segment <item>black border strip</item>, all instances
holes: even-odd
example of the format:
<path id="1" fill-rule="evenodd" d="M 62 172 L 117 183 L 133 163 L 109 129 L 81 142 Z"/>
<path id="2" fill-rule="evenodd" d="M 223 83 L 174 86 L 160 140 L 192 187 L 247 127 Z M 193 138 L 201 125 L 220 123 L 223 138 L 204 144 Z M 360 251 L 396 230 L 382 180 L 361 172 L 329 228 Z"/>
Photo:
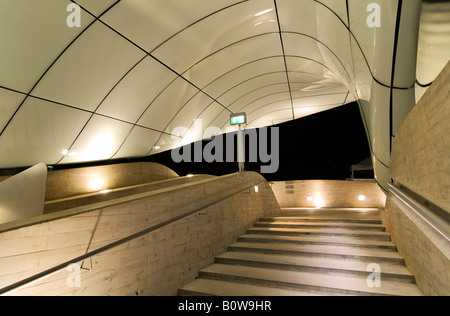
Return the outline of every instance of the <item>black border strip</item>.
<path id="1" fill-rule="evenodd" d="M 395 82 L 396 64 L 397 58 L 397 54 L 399 39 L 400 28 L 403 3 L 403 0 L 398 0 L 398 4 L 396 22 L 394 42 L 392 61 L 391 83 L 390 94 L 390 115 L 389 119 L 390 131 L 389 137 L 390 151 L 392 151 L 393 145 L 393 140 L 394 134 L 393 130 L 394 120 L 394 91 L 393 87 Z"/>

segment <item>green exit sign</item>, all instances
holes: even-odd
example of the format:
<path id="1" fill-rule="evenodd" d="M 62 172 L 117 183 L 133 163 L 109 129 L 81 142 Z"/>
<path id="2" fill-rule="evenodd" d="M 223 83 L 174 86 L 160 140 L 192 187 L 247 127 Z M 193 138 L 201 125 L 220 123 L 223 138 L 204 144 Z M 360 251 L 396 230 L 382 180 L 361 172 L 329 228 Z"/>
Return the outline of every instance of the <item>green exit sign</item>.
<path id="1" fill-rule="evenodd" d="M 246 113 L 239 113 L 237 114 L 232 114 L 231 117 L 231 125 L 247 124 L 247 120 Z"/>

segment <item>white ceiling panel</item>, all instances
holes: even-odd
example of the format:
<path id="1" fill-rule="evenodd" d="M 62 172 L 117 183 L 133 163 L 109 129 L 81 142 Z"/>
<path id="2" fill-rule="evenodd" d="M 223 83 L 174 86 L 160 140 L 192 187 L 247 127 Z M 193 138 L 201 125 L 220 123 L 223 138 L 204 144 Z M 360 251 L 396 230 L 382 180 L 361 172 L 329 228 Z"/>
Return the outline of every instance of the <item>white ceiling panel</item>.
<path id="1" fill-rule="evenodd" d="M 325 6 L 334 13 L 339 16 L 340 19 L 344 22 L 346 26 L 348 26 L 348 22 L 347 7 L 345 1 L 327 0 L 318 0 L 317 2 L 324 5 Z"/>
<path id="2" fill-rule="evenodd" d="M 90 12 L 92 14 L 98 17 L 100 15 L 110 8 L 111 7 L 118 1 L 116 0 L 94 0 L 96 1 L 88 0 L 77 0 L 76 2 L 83 8 Z"/>
<path id="3" fill-rule="evenodd" d="M 258 128 L 278 124 L 282 122 L 291 121 L 293 118 L 292 108 L 288 107 L 290 106 L 286 102 L 285 106 L 281 105 L 275 109 L 271 109 L 270 111 L 259 111 L 258 113 L 254 113 L 251 118 L 251 123 L 248 125 L 252 128 Z"/>
<path id="4" fill-rule="evenodd" d="M 375 2 L 371 0 L 362 0 L 358 1 L 350 1 L 349 5 L 350 25 L 353 35 L 366 59 L 369 68 L 377 80 L 386 84 L 390 84 L 392 68 L 393 48 L 395 37 L 395 33 L 397 18 L 398 1 L 387 0 L 383 0 Z M 379 10 L 379 15 L 380 27 L 372 27 L 368 25 L 368 21 L 370 13 L 375 13 L 375 10 Z M 369 6 L 374 4 L 380 5 L 375 9 Z M 371 8 L 371 12 L 367 11 Z"/>
<path id="5" fill-rule="evenodd" d="M 174 130 L 181 127 L 190 127 L 203 111 L 214 102 L 211 98 L 202 93 L 197 93 L 194 97 L 181 108 L 180 108 L 178 113 L 174 115 L 172 120 L 169 122 L 164 131 L 169 134 L 173 134 Z M 202 124 L 206 124 L 206 122 L 202 122 Z"/>
<path id="6" fill-rule="evenodd" d="M 230 112 L 248 111 L 250 123 L 258 127 L 280 123 L 357 100 L 360 105 L 369 137 L 372 154 L 388 166 L 392 128 L 398 126 L 413 105 L 413 89 L 391 94 L 391 84 L 414 83 L 416 47 L 421 1 L 361 0 L 167 0 L 163 1 L 149 0 L 1 0 L 0 9 L 0 168 L 26 167 L 43 161 L 48 164 L 64 164 L 142 156 L 169 150 L 179 145 L 182 138 L 168 134 L 178 127 L 186 127 L 183 142 L 201 139 L 203 135 L 189 132 L 197 118 L 205 124 L 201 130 L 216 126 L 224 131 L 229 126 Z M 439 22 L 438 12 L 446 10 L 434 8 L 428 18 L 425 11 L 422 31 L 428 31 L 421 36 L 420 80 L 425 81 L 433 77 L 441 66 L 432 67 L 433 59 L 444 56 L 445 47 L 444 32 L 435 35 L 436 28 L 447 24 Z M 67 18 L 77 18 L 77 11 L 67 11 L 68 4 L 81 4 L 80 25 L 68 26 Z M 380 26 L 369 25 L 370 7 L 380 8 Z M 392 69 L 401 74 L 392 75 Z"/>
<path id="7" fill-rule="evenodd" d="M 162 134 L 161 133 L 157 141 L 154 146 L 148 154 L 155 154 L 170 150 L 174 148 L 175 148 L 179 147 L 180 143 L 182 140 L 182 138 L 175 135 L 170 135 L 166 134 Z"/>
<path id="8" fill-rule="evenodd" d="M 131 122 L 135 123 L 150 104 L 177 76 L 152 58 L 147 57 L 132 69 L 107 97 L 96 112 Z"/>
<path id="9" fill-rule="evenodd" d="M 331 104 L 319 106 L 303 106 L 294 109 L 296 119 L 297 119 L 315 114 L 325 111 L 330 110 L 334 108 L 342 106 L 342 103 L 334 103 L 336 104 Z"/>
<path id="10" fill-rule="evenodd" d="M 241 112 L 240 108 L 241 109 L 252 103 L 256 103 L 260 104 L 266 102 L 265 99 L 270 96 L 285 95 L 289 95 L 289 85 L 285 82 L 280 83 L 276 83 L 264 86 L 249 92 L 241 96 L 233 102 L 231 103 L 229 108 L 234 112 Z"/>
<path id="11" fill-rule="evenodd" d="M 34 93 L 38 96 L 87 110 L 94 111 L 106 95 L 140 58 L 145 54 L 97 21 L 85 34 L 77 40 L 77 45 L 72 45 L 51 69 L 35 89 Z"/>
<path id="12" fill-rule="evenodd" d="M 160 137 L 161 133 L 148 129 L 137 126 L 135 126 L 131 131 L 122 145 L 113 158 L 115 159 L 124 158 L 135 157 L 139 157 L 146 156 Z"/>
<path id="13" fill-rule="evenodd" d="M 4 128 L 9 120 L 13 115 L 15 111 L 19 108 L 19 106 L 25 97 L 24 95 L 4 89 L 0 89 L 0 132 Z"/>
<path id="14" fill-rule="evenodd" d="M 36 161 L 43 161 L 49 164 L 54 164 L 60 160 L 63 156 L 62 152 L 68 149 L 71 144 L 83 127 L 85 123 L 89 118 L 90 114 L 86 112 L 57 105 L 52 103 L 30 98 L 29 98 L 20 109 L 0 139 L 0 165 L 7 165 L 13 167 L 18 167 L 30 165 L 34 165 Z"/>
<path id="15" fill-rule="evenodd" d="M 72 2 L 65 0 L 42 0 L 38 1 L 20 0 L 1 0 L 0 6 L 0 85 L 9 88 L 28 93 L 44 73 L 65 48 L 71 43 L 94 18 L 82 12 L 80 28 L 69 28 L 66 23 L 68 15 L 66 6 Z"/>
<path id="16" fill-rule="evenodd" d="M 233 69 L 214 80 L 203 89 L 218 100 L 224 93 L 227 93 L 236 87 L 247 81 L 257 77 L 269 74 L 281 72 L 285 72 L 286 68 L 285 67 L 284 60 L 282 55 L 277 55 L 252 61 L 244 64 L 238 65 Z"/>
<path id="17" fill-rule="evenodd" d="M 187 78 L 200 87 L 204 87 L 205 86 L 218 77 L 228 72 L 236 67 L 236 65 L 242 65 L 263 58 L 273 56 L 282 55 L 282 53 L 279 36 L 278 34 L 267 34 L 245 40 L 227 48 L 205 59 L 193 67 L 184 74 L 184 77 Z M 214 72 L 210 71 L 214 68 Z"/>
<path id="18" fill-rule="evenodd" d="M 156 57 L 163 61 L 178 72 L 183 73 L 204 58 L 240 41 L 262 34 L 279 32 L 272 0 L 259 0 L 257 5 L 255 1 L 250 1 L 230 8 L 214 15 L 198 23 L 178 34 L 152 53 Z M 273 10 L 260 16 L 256 16 L 259 12 L 269 9 Z M 179 50 L 178 47 L 183 47 L 183 50 Z"/>
<path id="19" fill-rule="evenodd" d="M 148 127 L 161 131 L 165 131 L 164 130 L 173 118 L 187 102 L 193 98 L 197 94 L 202 92 L 195 88 L 182 78 L 178 78 L 160 93 L 155 100 L 151 102 L 149 107 L 137 123 L 140 125 Z"/>
<path id="20" fill-rule="evenodd" d="M 104 16 L 103 20 L 125 36 L 143 48 L 148 52 L 152 52 L 156 48 L 169 39 L 190 26 L 195 24 L 204 18 L 224 9 L 240 2 L 235 0 L 223 0 L 219 1 L 201 0 L 192 1 L 180 0 L 150 1 L 148 0 L 127 0 L 120 3 Z M 178 50 L 178 46 L 174 49 Z"/>
<path id="21" fill-rule="evenodd" d="M 287 85 L 287 79 L 285 71 L 277 71 L 279 72 L 269 73 L 257 76 L 239 83 L 231 89 L 217 99 L 223 104 L 225 104 L 230 107 L 231 105 L 247 95 L 257 90 L 274 85 Z"/>
<path id="22" fill-rule="evenodd" d="M 88 162 L 93 161 L 107 160 L 113 157 L 131 130 L 133 125 L 96 115 L 94 115 L 71 147 L 69 148 L 67 153 L 61 162 L 66 163 Z"/>

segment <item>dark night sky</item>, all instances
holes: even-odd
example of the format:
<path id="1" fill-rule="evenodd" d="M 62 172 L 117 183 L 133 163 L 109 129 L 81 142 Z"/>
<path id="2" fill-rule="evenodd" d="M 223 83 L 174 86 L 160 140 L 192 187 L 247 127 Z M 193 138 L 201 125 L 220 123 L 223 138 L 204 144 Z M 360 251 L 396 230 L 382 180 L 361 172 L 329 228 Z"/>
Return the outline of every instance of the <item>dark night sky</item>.
<path id="1" fill-rule="evenodd" d="M 280 133 L 280 164 L 278 172 L 271 174 L 263 174 L 268 181 L 278 181 L 312 179 L 342 180 L 351 177 L 350 167 L 370 156 L 370 152 L 359 109 L 356 102 L 348 105 L 307 117 L 278 125 Z M 171 151 L 149 157 L 144 160 L 162 163 L 182 176 L 189 174 L 203 174 L 222 175 L 236 172 L 238 168 L 237 163 L 183 163 L 174 163 L 171 157 Z M 261 164 L 267 165 L 267 163 L 246 163 L 246 170 L 259 172 Z"/>

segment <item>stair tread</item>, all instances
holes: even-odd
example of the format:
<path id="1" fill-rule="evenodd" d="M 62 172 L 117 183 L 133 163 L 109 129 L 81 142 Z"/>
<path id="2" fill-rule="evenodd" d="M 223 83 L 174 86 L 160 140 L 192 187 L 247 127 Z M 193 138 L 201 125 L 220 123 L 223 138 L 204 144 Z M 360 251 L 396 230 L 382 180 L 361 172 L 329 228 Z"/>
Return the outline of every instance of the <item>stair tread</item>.
<path id="1" fill-rule="evenodd" d="M 367 271 L 369 264 L 374 263 L 370 261 L 334 259 L 328 258 L 293 257 L 295 256 L 252 253 L 238 252 L 228 252 L 216 257 L 216 258 L 222 262 L 228 260 L 241 262 L 256 263 L 273 264 L 276 266 L 285 266 L 286 268 L 305 267 L 315 269 L 327 270 L 337 272 L 361 274 L 368 276 L 371 272 Z M 413 275 L 404 265 L 382 262 L 380 264 L 382 275 L 385 276 L 397 277 L 406 279 L 413 280 Z"/>
<path id="2" fill-rule="evenodd" d="M 322 245 L 296 245 L 273 243 L 255 243 L 239 242 L 229 246 L 229 250 L 245 249 L 263 251 L 268 251 L 286 254 L 286 253 L 299 254 L 304 254 L 330 256 L 330 255 L 357 258 L 367 258 L 389 259 L 402 261 L 403 259 L 397 252 L 374 249 L 368 249 L 349 247 L 338 247 Z"/>
<path id="3" fill-rule="evenodd" d="M 255 227 L 268 227 L 291 228 L 314 228 L 312 227 L 320 228 L 348 229 L 372 230 L 372 229 L 379 230 L 386 230 L 385 226 L 378 224 L 368 224 L 346 223 L 340 223 L 318 222 L 263 222 L 259 221 L 254 223 Z"/>
<path id="4" fill-rule="evenodd" d="M 231 282 L 220 280 L 216 280 L 201 278 L 199 278 L 179 290 L 181 294 L 201 295 L 224 296 L 232 297 L 235 296 L 245 296 L 250 297 L 257 296 L 261 296 L 265 297 L 270 296 L 320 296 L 320 292 L 312 292 L 297 290 L 280 289 L 271 287 L 267 287 L 259 285 L 255 285 Z"/>
<path id="5" fill-rule="evenodd" d="M 352 235 L 361 235 L 384 236 L 391 236 L 387 232 L 369 231 L 364 231 L 348 229 L 340 229 L 318 228 L 312 229 L 290 228 L 284 228 L 258 227 L 254 227 L 247 230 L 251 232 L 258 231 L 265 231 L 275 233 L 273 232 L 286 233 L 297 233 L 302 234 L 300 233 L 309 234 L 332 234 L 341 235 L 345 234 Z"/>
<path id="6" fill-rule="evenodd" d="M 271 217 L 264 217 L 260 218 L 260 221 L 267 222 L 265 221 L 272 222 L 286 222 L 284 221 L 293 222 L 326 222 L 324 223 L 331 222 L 341 222 L 345 223 L 349 222 L 360 223 L 366 223 L 381 224 L 382 222 L 379 217 L 369 218 L 344 218 L 339 216 L 333 217 L 328 217 L 324 216 L 320 217 L 316 216 L 273 216 Z"/>
<path id="7" fill-rule="evenodd" d="M 278 270 L 234 265 L 214 264 L 200 271 L 201 277 L 222 277 L 231 280 L 245 282 L 251 282 L 257 284 L 271 284 L 284 287 L 305 287 L 310 289 L 329 290 L 333 292 L 338 291 L 348 294 L 371 294 L 419 296 L 423 295 L 416 285 L 408 283 L 387 281 L 382 279 L 381 287 L 374 287 L 372 288 L 367 285 L 367 278 L 362 277 L 337 275 L 322 273 Z"/>
<path id="8" fill-rule="evenodd" d="M 278 242 L 282 243 L 309 244 L 324 244 L 338 246 L 368 247 L 387 247 L 392 249 L 396 249 L 394 244 L 390 241 L 374 240 L 365 240 L 357 239 L 349 237 L 341 236 L 336 236 L 332 237 L 328 236 L 282 236 L 262 234 L 248 234 L 240 237 L 240 239 L 247 240 L 257 240 L 260 242 Z"/>
<path id="9" fill-rule="evenodd" d="M 276 214 L 276 216 L 282 216 L 292 217 L 299 216 L 322 217 L 340 218 L 353 219 L 379 219 L 379 209 L 372 208 L 370 209 L 343 208 L 325 208 L 321 209 L 309 208 L 283 208 L 280 213 Z"/>

